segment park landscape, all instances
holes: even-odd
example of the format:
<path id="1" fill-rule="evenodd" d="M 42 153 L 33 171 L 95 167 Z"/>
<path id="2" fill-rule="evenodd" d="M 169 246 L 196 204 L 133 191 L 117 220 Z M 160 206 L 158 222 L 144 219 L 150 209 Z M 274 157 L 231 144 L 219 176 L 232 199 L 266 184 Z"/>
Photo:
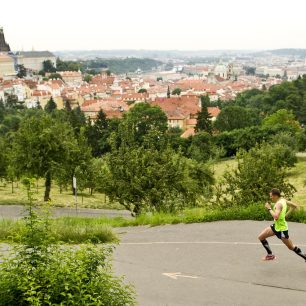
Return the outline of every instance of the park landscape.
<path id="1" fill-rule="evenodd" d="M 179 128 L 167 128 L 167 117 L 159 107 L 144 103 L 137 103 L 120 119 L 108 119 L 101 109 L 95 123 L 88 122 L 79 107 L 72 110 L 67 101 L 65 109 L 59 110 L 51 98 L 45 108 L 25 109 L 12 99 L 7 104 L 1 103 L 0 169 L 1 173 L 0 205 L 9 210 L 18 205 L 24 207 L 22 213 L 18 212 L 13 218 L 3 218 L 0 222 L 0 238 L 6 251 L 1 264 L 0 305 L 110 305 L 134 305 L 136 301 L 135 289 L 128 279 L 124 281 L 113 274 L 110 261 L 114 248 L 120 251 L 114 254 L 116 270 L 125 274 L 130 270 L 130 266 L 124 270 L 126 260 L 131 251 L 128 246 L 151 245 L 180 245 L 187 242 L 175 240 L 172 232 L 177 227 L 191 244 L 194 238 L 190 230 L 191 223 L 198 224 L 201 233 L 212 221 L 229 222 L 229 231 L 238 224 L 234 222 L 266 221 L 271 219 L 263 207 L 271 187 L 279 187 L 285 196 L 299 204 L 299 209 L 290 216 L 289 221 L 306 223 L 305 181 L 306 159 L 304 152 L 306 148 L 305 107 L 306 75 L 295 81 L 283 83 L 262 91 L 252 90 L 241 93 L 234 101 L 218 102 L 221 112 L 216 121 L 212 122 L 207 108 L 216 104 L 206 96 L 200 96 L 201 109 L 197 115 L 196 135 L 181 139 Z M 205 280 L 207 276 L 165 270 L 161 275 L 172 280 Z M 219 249 L 218 243 L 228 244 L 229 252 L 235 253 L 230 242 L 222 241 L 209 242 L 209 240 L 194 242 L 209 248 L 205 250 L 209 259 L 212 245 Z M 153 233 L 153 241 L 143 241 L 137 233 L 137 228 L 144 232 Z M 55 218 L 52 214 L 53 209 L 67 209 L 71 212 Z M 98 210 L 99 214 L 89 218 L 82 214 L 83 209 Z M 102 213 L 103 209 L 118 211 L 118 217 L 110 217 Z M 139 300 L 145 305 L 154 305 L 154 301 L 144 300 L 143 294 Z M 212 222 L 210 233 L 219 233 Z M 154 232 L 158 225 L 163 235 Z M 188 270 L 188 263 L 182 261 L 183 268 Z M 284 290 L 294 290 L 289 287 L 280 286 Z M 76 177 L 77 187 L 71 184 Z M 198 260 L 206 253 L 194 258 Z M 155 256 L 166 251 L 162 249 Z M 139 285 L 139 279 L 134 281 Z M 60 261 L 61 269 L 57 266 Z"/>

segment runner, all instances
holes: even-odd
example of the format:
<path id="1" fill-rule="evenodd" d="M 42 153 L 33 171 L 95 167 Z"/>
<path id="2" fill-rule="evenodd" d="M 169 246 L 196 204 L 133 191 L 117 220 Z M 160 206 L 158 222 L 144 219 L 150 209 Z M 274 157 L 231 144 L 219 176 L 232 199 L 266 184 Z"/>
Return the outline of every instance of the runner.
<path id="1" fill-rule="evenodd" d="M 274 224 L 267 228 L 262 231 L 258 238 L 267 252 L 267 255 L 262 259 L 267 260 L 274 260 L 275 256 L 272 252 L 268 242 L 266 239 L 267 238 L 275 235 L 277 238 L 281 239 L 284 244 L 289 248 L 287 249 L 294 251 L 298 255 L 303 258 L 306 263 L 306 256 L 299 247 L 293 245 L 288 233 L 288 226 L 286 221 L 286 217 L 295 209 L 298 208 L 296 204 L 281 197 L 280 189 L 273 188 L 269 194 L 272 202 L 275 203 L 273 210 L 269 202 L 265 203 L 265 208 L 269 211 L 274 220 Z M 287 206 L 289 206 L 289 209 L 287 213 Z"/>

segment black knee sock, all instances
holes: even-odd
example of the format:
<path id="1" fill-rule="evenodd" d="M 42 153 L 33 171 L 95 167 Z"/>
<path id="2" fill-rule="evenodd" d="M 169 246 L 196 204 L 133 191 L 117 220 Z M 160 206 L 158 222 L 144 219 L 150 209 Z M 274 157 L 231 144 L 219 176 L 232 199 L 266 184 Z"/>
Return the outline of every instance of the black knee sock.
<path id="1" fill-rule="evenodd" d="M 306 260 L 306 254 L 303 253 L 301 249 L 296 246 L 293 250 L 296 254 Z"/>
<path id="2" fill-rule="evenodd" d="M 266 250 L 269 255 L 273 254 L 272 253 L 271 249 L 267 240 L 265 239 L 263 240 L 261 240 L 261 242 L 263 246 Z"/>

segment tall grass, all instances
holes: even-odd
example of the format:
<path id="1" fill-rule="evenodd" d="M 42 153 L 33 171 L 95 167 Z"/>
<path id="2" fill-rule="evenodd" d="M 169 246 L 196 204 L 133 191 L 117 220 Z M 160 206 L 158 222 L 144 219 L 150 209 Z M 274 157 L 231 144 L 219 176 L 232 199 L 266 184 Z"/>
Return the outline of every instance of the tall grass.
<path id="1" fill-rule="evenodd" d="M 224 209 L 220 208 L 208 209 L 200 208 L 185 210 L 176 214 L 160 213 L 141 215 L 133 219 L 126 219 L 122 217 L 110 218 L 67 217 L 63 217 L 51 220 L 52 231 L 57 240 L 67 243 L 75 243 L 92 242 L 97 243 L 118 242 L 117 238 L 111 228 L 117 227 L 138 226 L 144 225 L 155 226 L 168 224 L 189 223 L 197 223 L 230 220 L 252 220 L 256 221 L 271 220 L 269 213 L 260 205 L 253 204 L 245 207 L 233 207 Z M 21 220 L 0 220 L 0 241 L 10 241 L 8 240 L 18 241 L 18 236 L 24 229 L 24 222 Z M 306 223 L 306 211 L 302 208 L 294 212 L 287 220 L 301 223 Z"/>
<path id="2" fill-rule="evenodd" d="M 116 242 L 119 240 L 114 232 L 113 232 L 111 227 L 106 224 L 100 223 L 89 223 L 85 220 L 79 219 L 75 219 L 75 220 L 67 218 L 67 219 L 60 218 L 51 220 L 52 233 L 56 240 L 60 242 L 77 244 L 78 243 L 90 242 L 95 243 L 103 243 Z M 22 220 L 12 220 L 2 219 L 0 222 L 0 240 L 8 242 L 18 242 L 20 235 L 24 232 L 25 228 L 25 222 Z"/>

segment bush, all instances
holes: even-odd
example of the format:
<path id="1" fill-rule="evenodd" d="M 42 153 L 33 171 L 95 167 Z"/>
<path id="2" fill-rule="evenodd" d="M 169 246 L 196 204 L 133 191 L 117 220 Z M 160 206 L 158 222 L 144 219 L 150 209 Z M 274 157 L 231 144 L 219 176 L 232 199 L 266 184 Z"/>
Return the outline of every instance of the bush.
<path id="1" fill-rule="evenodd" d="M 240 149 L 247 150 L 247 151 L 254 147 L 258 143 L 262 143 L 266 141 L 270 141 L 273 136 L 282 133 L 286 133 L 295 139 L 297 133 L 295 129 L 289 126 L 261 127 L 263 126 L 255 126 L 242 129 L 238 129 L 221 133 L 214 136 L 214 141 L 217 146 L 224 149 L 224 156 L 229 157 L 237 154 Z"/>
<path id="2" fill-rule="evenodd" d="M 0 273 L 0 305 L 18 306 L 27 305 L 118 305 L 134 305 L 134 301 L 130 287 L 122 284 L 122 280 L 111 275 L 110 270 L 109 257 L 112 249 L 100 248 L 93 246 L 84 246 L 78 249 L 74 248 L 59 249 L 55 247 L 49 247 L 47 252 L 30 249 L 25 249 L 21 250 L 10 259 L 1 264 Z"/>
<path id="3" fill-rule="evenodd" d="M 104 174 L 101 180 L 101 191 L 107 195 L 112 201 L 116 201 L 132 212 L 136 215 L 146 211 L 155 211 L 174 212 L 181 209 L 194 206 L 204 197 L 210 197 L 211 193 L 212 185 L 214 181 L 213 174 L 207 165 L 186 158 L 169 148 L 159 151 L 154 148 L 146 148 L 142 147 L 134 148 L 129 148 L 121 147 L 106 157 L 106 162 L 105 167 L 101 169 Z"/>
<path id="4" fill-rule="evenodd" d="M 213 136 L 212 136 L 208 133 L 204 132 L 200 132 L 195 135 L 191 137 L 190 136 L 191 143 L 187 151 L 187 157 L 191 158 L 199 162 L 206 162 L 210 159 L 215 160 L 219 158 L 220 156 L 224 154 L 224 153 L 221 148 L 217 147 L 213 141 Z"/>
<path id="5" fill-rule="evenodd" d="M 246 205 L 267 200 L 269 191 L 273 188 L 278 188 L 283 192 L 286 197 L 290 198 L 296 190 L 286 179 L 288 168 L 292 167 L 296 161 L 295 153 L 289 147 L 278 144 L 272 145 L 266 143 L 256 146 L 248 152 L 241 150 L 237 156 L 238 164 L 238 168 L 230 172 L 225 172 L 223 179 L 216 188 L 216 193 L 217 203 L 223 206 L 242 205 Z"/>
<path id="6" fill-rule="evenodd" d="M 28 214 L 25 218 L 26 226 L 20 237 L 21 245 L 15 247 L 13 251 L 0 265 L 0 305 L 6 306 L 41 305 L 101 305 L 110 306 L 135 305 L 134 294 L 130 286 L 123 284 L 122 279 L 113 276 L 111 272 L 110 256 L 113 248 L 107 247 L 99 248 L 93 245 L 88 245 L 77 248 L 60 247 L 54 243 L 54 238 L 50 233 L 50 223 L 48 219 L 48 214 L 41 214 L 41 209 L 34 208 L 31 187 L 31 182 L 26 180 L 30 202 L 27 208 Z"/>

